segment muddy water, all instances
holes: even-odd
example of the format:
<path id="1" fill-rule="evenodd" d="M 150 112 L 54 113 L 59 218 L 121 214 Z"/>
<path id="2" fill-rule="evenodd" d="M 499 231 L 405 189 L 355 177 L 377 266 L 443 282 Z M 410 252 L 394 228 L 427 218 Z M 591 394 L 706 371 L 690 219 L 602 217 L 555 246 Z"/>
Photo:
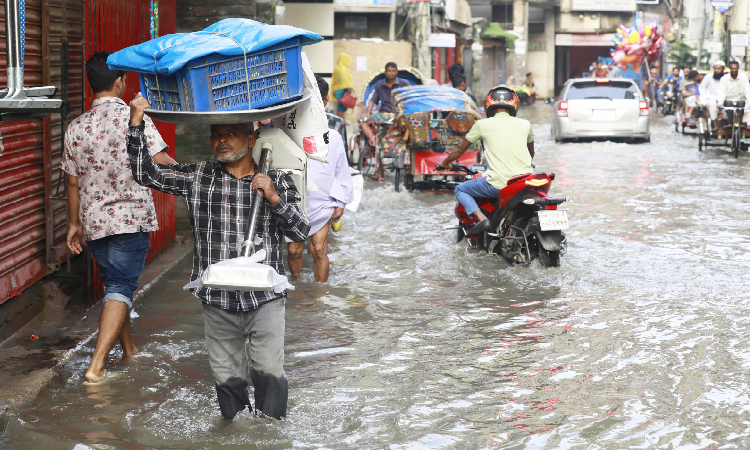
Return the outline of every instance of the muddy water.
<path id="1" fill-rule="evenodd" d="M 290 380 L 290 415 L 284 422 L 255 418 L 244 412 L 230 425 L 220 420 L 202 338 L 203 329 L 199 301 L 179 290 L 189 277 L 189 258 L 159 283 L 136 308 L 134 332 L 143 355 L 131 364 L 118 363 L 114 352 L 109 363 L 121 375 L 96 388 L 80 385 L 91 347 L 65 368 L 65 377 L 42 393 L 35 404 L 10 420 L 0 442 L 5 448 L 162 448 L 479 449 L 750 448 L 750 315 L 747 274 L 750 269 L 750 158 L 746 153 L 736 160 L 723 150 L 697 151 L 697 140 L 674 134 L 669 123 L 655 116 L 651 143 L 635 145 L 609 142 L 556 144 L 549 139 L 549 107 L 541 105 L 526 110 L 542 148 L 536 157 L 537 168 L 558 173 L 552 194 L 572 197 L 570 246 L 560 268 L 515 267 L 455 243 L 453 232 L 442 232 L 439 227 L 452 222 L 453 196 L 396 192 L 387 184 L 367 184 L 360 212 L 345 215 L 344 230 L 331 238 L 332 279 L 325 285 L 315 284 L 309 265 L 288 300 L 286 369 Z"/>

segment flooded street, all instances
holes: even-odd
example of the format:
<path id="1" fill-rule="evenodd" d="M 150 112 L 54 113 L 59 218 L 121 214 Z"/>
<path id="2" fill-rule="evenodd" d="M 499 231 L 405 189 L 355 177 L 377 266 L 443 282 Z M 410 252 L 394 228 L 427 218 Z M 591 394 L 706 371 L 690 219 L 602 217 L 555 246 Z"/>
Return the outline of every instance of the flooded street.
<path id="1" fill-rule="evenodd" d="M 188 282 L 192 260 L 187 258 L 157 283 L 135 307 L 134 340 L 142 354 L 132 364 L 118 363 L 119 354 L 111 353 L 108 366 L 121 374 L 100 386 L 81 385 L 94 342 L 66 367 L 64 376 L 42 392 L 34 404 L 9 419 L 0 447 L 10 449 L 129 449 L 152 448 L 197 449 L 231 448 L 286 449 L 641 449 L 750 448 L 750 284 L 750 156 L 744 152 L 737 161 L 726 149 L 697 150 L 697 138 L 675 134 L 671 120 L 652 114 L 650 144 L 599 142 L 555 144 L 550 135 L 551 107 L 540 103 L 519 113 L 533 122 L 536 141 L 542 145 L 535 159 L 537 169 L 558 174 L 549 194 L 575 198 L 566 208 L 570 216 L 569 247 L 559 268 L 543 269 L 536 260 L 530 267 L 518 266 L 455 243 L 455 231 L 443 232 L 440 226 L 455 223 L 453 194 L 394 192 L 392 183 L 367 182 L 359 212 L 344 214 L 344 229 L 330 238 L 331 277 L 327 285 L 314 282 L 310 257 L 287 302 L 286 370 L 290 385 L 289 415 L 285 421 L 253 417 L 245 411 L 229 424 L 220 417 L 205 349 L 200 301 L 180 288 Z"/>

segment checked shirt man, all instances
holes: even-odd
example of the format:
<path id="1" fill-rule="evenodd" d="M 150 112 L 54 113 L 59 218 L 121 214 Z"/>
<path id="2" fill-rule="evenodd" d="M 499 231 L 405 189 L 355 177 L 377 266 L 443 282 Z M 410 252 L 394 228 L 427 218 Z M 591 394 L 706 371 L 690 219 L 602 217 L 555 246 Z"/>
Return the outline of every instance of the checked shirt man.
<path id="1" fill-rule="evenodd" d="M 238 256 L 246 221 L 250 213 L 253 189 L 261 190 L 264 198 L 259 217 L 257 235 L 263 242 L 256 249 L 265 248 L 267 255 L 263 263 L 270 265 L 280 274 L 284 274 L 282 247 L 285 236 L 293 241 L 305 241 L 311 225 L 302 208 L 300 194 L 287 173 L 271 169 L 267 175 L 257 173 L 251 150 L 256 138 L 252 125 L 211 125 L 211 150 L 218 160 L 187 164 L 157 165 L 151 160 L 147 141 L 144 136 L 143 111 L 150 105 L 142 97 L 131 104 L 131 124 L 127 137 L 128 150 L 133 177 L 138 183 L 169 194 L 185 197 L 195 242 L 191 280 L 195 280 L 211 264 Z M 206 343 L 221 412 L 224 417 L 230 419 L 250 404 L 247 388 L 248 376 L 254 384 L 255 410 L 279 419 L 287 414 L 288 383 L 283 368 L 286 291 L 278 294 L 272 291 L 240 292 L 203 287 L 192 292 L 203 301 Z"/>

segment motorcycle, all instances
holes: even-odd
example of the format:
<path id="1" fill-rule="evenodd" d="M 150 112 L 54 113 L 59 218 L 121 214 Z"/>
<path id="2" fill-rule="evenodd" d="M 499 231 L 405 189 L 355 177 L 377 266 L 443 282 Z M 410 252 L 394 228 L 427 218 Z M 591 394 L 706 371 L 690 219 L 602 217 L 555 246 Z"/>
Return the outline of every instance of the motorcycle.
<path id="1" fill-rule="evenodd" d="M 506 187 L 500 190 L 498 198 L 486 199 L 476 199 L 479 207 L 492 223 L 489 230 L 479 235 L 468 238 L 470 246 L 485 249 L 490 253 L 506 258 L 513 264 L 522 264 L 529 265 L 536 257 L 544 267 L 556 267 L 560 265 L 560 257 L 565 254 L 567 247 L 567 238 L 564 231 L 569 228 L 567 211 L 557 209 L 559 205 L 573 199 L 548 197 L 548 192 L 555 177 L 554 173 L 535 172 L 516 176 L 508 180 Z M 459 225 L 444 226 L 443 230 L 457 229 L 457 242 L 461 242 L 478 220 L 468 215 L 461 203 L 457 202 L 454 213 L 459 220 Z M 485 175 L 488 166 L 481 164 L 475 164 L 468 167 L 454 163 L 449 170 L 467 173 L 474 179 Z M 437 165 L 435 170 L 446 170 Z"/>
<path id="2" fill-rule="evenodd" d="M 661 113 L 665 116 L 669 115 L 674 113 L 677 100 L 677 89 L 674 80 L 670 80 L 666 86 L 663 92 L 663 100 L 661 108 Z"/>

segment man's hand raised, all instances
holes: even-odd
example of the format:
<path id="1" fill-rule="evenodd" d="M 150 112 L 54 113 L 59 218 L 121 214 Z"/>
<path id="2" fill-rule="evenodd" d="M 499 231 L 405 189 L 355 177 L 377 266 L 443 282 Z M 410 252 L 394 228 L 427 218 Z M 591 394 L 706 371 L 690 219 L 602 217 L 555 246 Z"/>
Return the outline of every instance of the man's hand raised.
<path id="1" fill-rule="evenodd" d="M 252 183 L 252 188 L 261 191 L 265 199 L 272 205 L 276 205 L 280 201 L 280 197 L 276 191 L 272 181 L 269 176 L 258 173 L 254 177 Z"/>
<path id="2" fill-rule="evenodd" d="M 143 122 L 144 113 L 145 109 L 150 108 L 151 106 L 147 99 L 142 96 L 140 91 L 131 102 L 130 105 L 131 110 L 130 117 L 130 126 L 140 126 Z"/>

